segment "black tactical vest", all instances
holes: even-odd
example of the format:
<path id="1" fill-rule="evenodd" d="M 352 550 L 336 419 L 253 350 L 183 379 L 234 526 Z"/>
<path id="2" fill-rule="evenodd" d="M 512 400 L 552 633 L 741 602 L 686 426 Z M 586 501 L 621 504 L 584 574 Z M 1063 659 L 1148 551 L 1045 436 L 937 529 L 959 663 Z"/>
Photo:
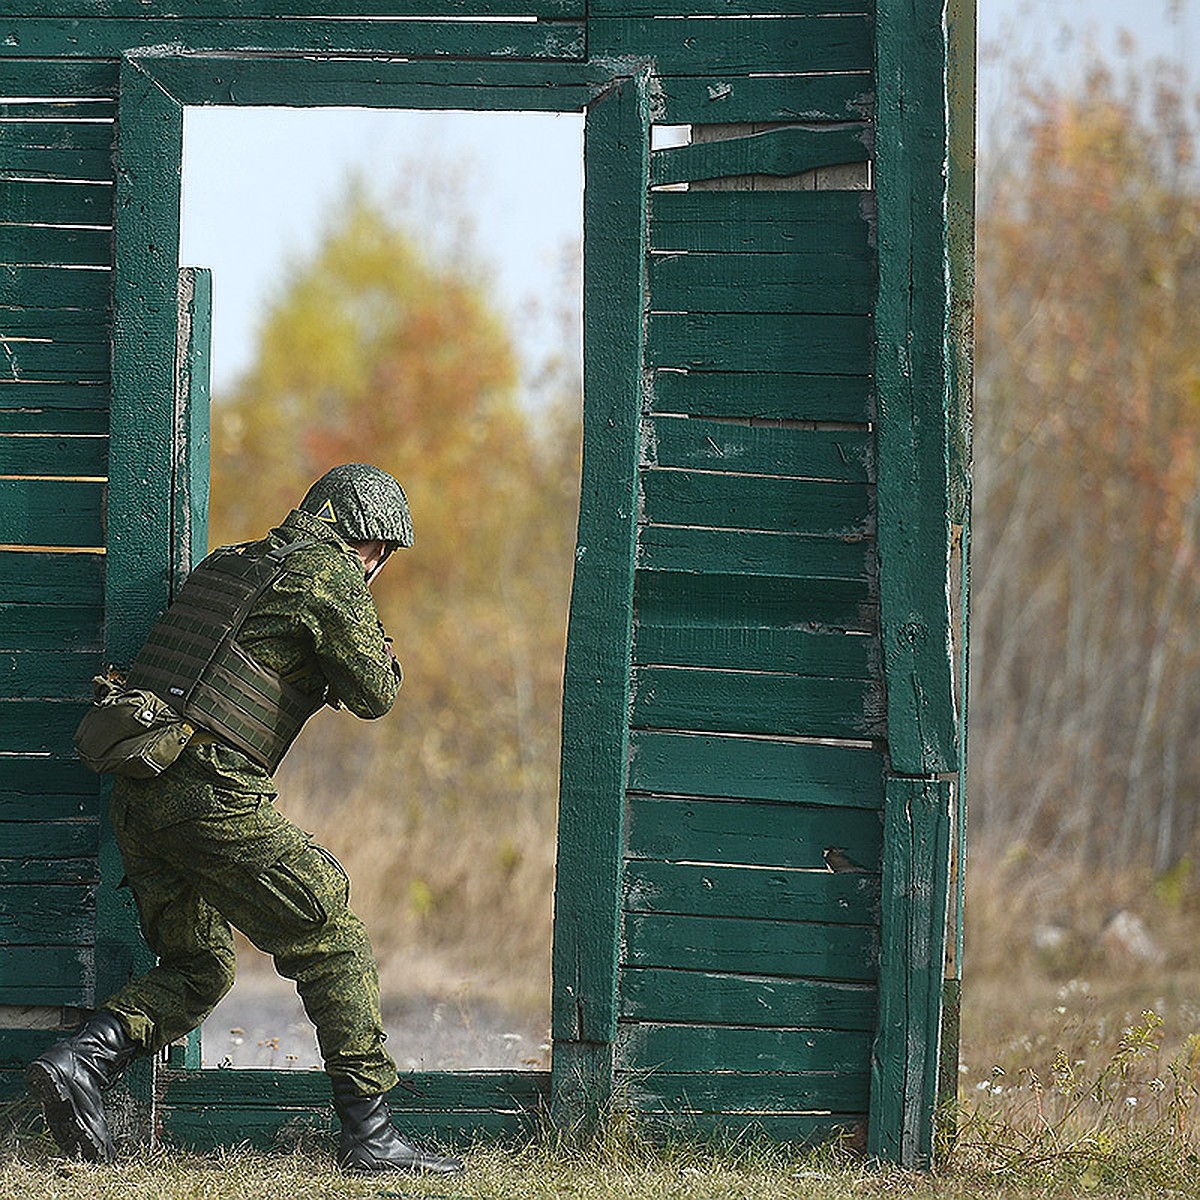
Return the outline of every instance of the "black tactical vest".
<path id="1" fill-rule="evenodd" d="M 170 607 L 150 632 L 129 673 L 129 686 L 153 691 L 186 719 L 239 749 L 258 764 L 273 773 L 306 720 L 323 704 L 323 698 L 299 690 L 276 672 L 257 662 L 236 640 L 251 607 L 282 572 L 287 555 L 319 543 L 305 539 L 262 552 L 259 542 L 219 548 L 193 570 Z"/>

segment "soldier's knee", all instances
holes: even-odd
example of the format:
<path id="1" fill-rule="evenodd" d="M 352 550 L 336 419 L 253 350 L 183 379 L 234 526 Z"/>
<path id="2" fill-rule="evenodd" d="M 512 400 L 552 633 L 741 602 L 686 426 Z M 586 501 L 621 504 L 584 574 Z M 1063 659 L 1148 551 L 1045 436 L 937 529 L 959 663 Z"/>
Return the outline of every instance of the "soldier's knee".
<path id="1" fill-rule="evenodd" d="M 194 955 L 185 962 L 176 964 L 176 968 L 186 977 L 189 989 L 202 1007 L 211 1008 L 224 997 L 233 985 L 236 974 L 236 954 L 232 948 L 215 947 L 201 954 Z"/>

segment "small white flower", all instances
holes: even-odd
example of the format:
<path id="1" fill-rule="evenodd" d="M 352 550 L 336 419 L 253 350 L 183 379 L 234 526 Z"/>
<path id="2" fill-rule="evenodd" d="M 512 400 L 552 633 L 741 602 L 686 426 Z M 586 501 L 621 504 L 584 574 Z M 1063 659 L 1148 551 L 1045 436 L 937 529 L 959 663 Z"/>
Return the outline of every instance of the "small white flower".
<path id="1" fill-rule="evenodd" d="M 1138 1105 L 1138 1098 L 1134 1096 L 1127 1096 L 1125 1099 L 1126 1106 L 1132 1109 Z"/>

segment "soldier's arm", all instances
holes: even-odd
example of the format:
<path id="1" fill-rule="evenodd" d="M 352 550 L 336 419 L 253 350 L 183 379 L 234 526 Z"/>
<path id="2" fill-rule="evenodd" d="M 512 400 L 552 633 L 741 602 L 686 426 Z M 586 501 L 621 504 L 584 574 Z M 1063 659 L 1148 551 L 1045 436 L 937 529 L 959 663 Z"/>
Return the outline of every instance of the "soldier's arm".
<path id="1" fill-rule="evenodd" d="M 401 670 L 385 639 L 372 598 L 357 560 L 333 556 L 308 579 L 309 588 L 305 601 L 304 623 L 308 626 L 318 660 L 335 698 L 357 716 L 370 719 L 381 716 L 392 707 L 401 683 Z"/>

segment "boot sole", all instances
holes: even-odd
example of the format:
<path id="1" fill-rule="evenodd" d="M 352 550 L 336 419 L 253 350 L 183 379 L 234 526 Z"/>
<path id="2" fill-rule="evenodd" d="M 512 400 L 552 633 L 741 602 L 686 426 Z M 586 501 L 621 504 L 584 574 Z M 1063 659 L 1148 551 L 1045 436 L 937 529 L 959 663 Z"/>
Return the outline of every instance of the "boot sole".
<path id="1" fill-rule="evenodd" d="M 25 1077 L 29 1092 L 40 1104 L 47 1124 L 56 1143 L 68 1156 L 77 1156 L 89 1162 L 111 1161 L 114 1156 L 112 1146 L 96 1139 L 80 1117 L 72 1088 L 52 1066 L 35 1060 L 26 1070 Z"/>

